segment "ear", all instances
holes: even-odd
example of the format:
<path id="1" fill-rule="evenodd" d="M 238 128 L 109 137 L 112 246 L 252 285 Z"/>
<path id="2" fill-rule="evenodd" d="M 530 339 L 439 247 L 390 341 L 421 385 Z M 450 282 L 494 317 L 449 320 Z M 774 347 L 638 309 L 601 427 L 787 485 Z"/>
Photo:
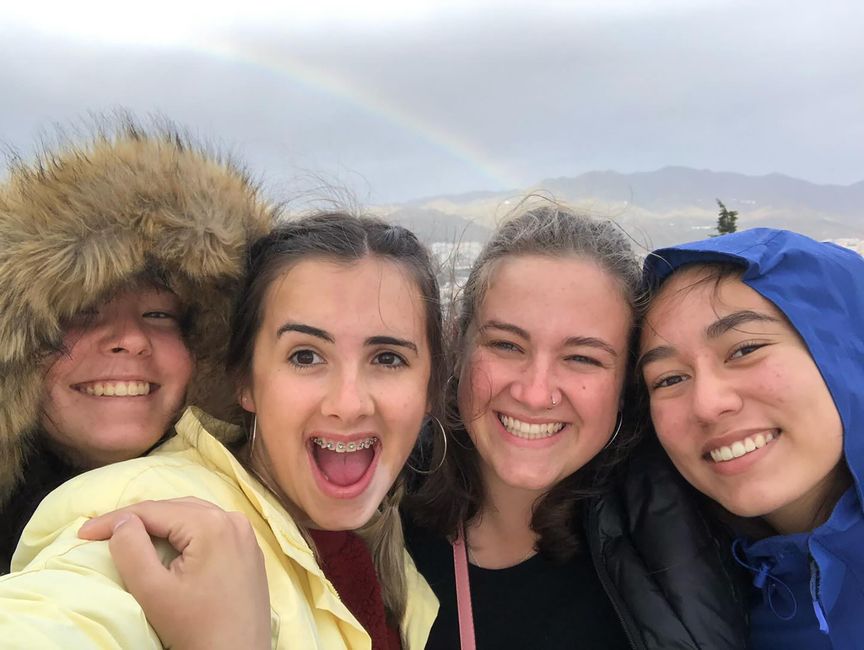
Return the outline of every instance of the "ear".
<path id="1" fill-rule="evenodd" d="M 246 411 L 251 413 L 255 413 L 257 412 L 252 392 L 250 387 L 242 387 L 238 394 L 240 406 Z"/>

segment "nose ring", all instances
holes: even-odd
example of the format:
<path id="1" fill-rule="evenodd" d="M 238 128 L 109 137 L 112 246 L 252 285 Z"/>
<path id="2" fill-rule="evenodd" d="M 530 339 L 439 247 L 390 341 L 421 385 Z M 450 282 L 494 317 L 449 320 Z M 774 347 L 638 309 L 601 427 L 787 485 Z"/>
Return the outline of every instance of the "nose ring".
<path id="1" fill-rule="evenodd" d="M 550 396 L 550 406 L 546 408 L 548 409 L 546 410 L 550 410 L 556 406 L 560 403 L 560 399 L 556 402 L 554 391 Z"/>

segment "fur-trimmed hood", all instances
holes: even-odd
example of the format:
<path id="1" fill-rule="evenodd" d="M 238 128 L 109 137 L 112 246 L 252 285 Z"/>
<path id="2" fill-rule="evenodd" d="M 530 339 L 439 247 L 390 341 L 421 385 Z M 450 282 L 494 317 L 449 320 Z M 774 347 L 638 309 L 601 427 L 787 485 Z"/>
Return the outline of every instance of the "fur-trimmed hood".
<path id="1" fill-rule="evenodd" d="M 20 479 L 28 442 L 39 421 L 44 373 L 62 344 L 62 322 L 144 274 L 156 273 L 191 311 L 191 327 L 186 340 L 196 359 L 196 370 L 186 399 L 221 418 L 234 419 L 238 411 L 223 366 L 231 310 L 245 266 L 248 245 L 273 225 L 277 210 L 265 203 L 246 173 L 232 162 L 193 143 L 170 127 L 143 130 L 127 119 L 113 131 L 103 130 L 83 144 L 67 144 L 41 154 L 32 164 L 15 158 L 0 186 L 0 435 L 0 504 Z"/>

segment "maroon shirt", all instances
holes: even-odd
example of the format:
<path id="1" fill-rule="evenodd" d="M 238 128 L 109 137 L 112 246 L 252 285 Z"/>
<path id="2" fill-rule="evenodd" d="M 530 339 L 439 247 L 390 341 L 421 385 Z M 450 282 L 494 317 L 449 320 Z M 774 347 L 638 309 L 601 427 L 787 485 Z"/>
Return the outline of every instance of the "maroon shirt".
<path id="1" fill-rule="evenodd" d="M 403 650 L 398 629 L 388 624 L 379 583 L 369 550 L 361 538 L 352 531 L 327 531 L 310 529 L 309 532 L 316 546 L 323 571 L 334 587 L 343 602 L 371 637 L 373 650 Z"/>

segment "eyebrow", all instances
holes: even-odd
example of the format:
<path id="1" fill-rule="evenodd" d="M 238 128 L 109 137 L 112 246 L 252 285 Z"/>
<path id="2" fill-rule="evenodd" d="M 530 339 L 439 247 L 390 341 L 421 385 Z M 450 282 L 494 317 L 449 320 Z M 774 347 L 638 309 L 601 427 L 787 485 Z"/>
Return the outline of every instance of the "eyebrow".
<path id="1" fill-rule="evenodd" d="M 280 326 L 276 333 L 277 338 L 287 332 L 296 332 L 310 335 L 321 339 L 331 343 L 335 342 L 334 337 L 326 331 L 316 327 L 300 323 L 288 322 Z"/>
<path id="2" fill-rule="evenodd" d="M 595 337 L 573 336 L 575 337 L 569 337 L 565 342 L 565 346 L 586 346 L 602 350 L 606 352 L 614 358 L 619 356 L 617 352 L 610 344 L 603 340 Z"/>
<path id="3" fill-rule="evenodd" d="M 614 348 L 604 340 L 595 337 L 573 336 L 568 338 L 564 342 L 564 346 L 586 346 L 596 348 L 604 351 L 617 358 L 618 354 Z M 483 333 L 488 329 L 498 329 L 512 333 L 528 341 L 531 340 L 530 334 L 525 330 L 515 325 L 493 320 L 489 320 L 478 329 Z"/>
<path id="4" fill-rule="evenodd" d="M 709 339 L 717 338 L 729 331 L 736 328 L 745 323 L 752 322 L 769 322 L 774 323 L 779 322 L 777 318 L 770 316 L 766 314 L 750 310 L 741 310 L 723 317 L 719 319 L 707 327 L 705 331 L 706 335 Z"/>
<path id="5" fill-rule="evenodd" d="M 649 350 L 640 356 L 635 367 L 635 372 L 637 376 L 640 375 L 645 365 L 672 357 L 676 351 L 674 347 L 670 346 L 659 346 Z"/>
<path id="6" fill-rule="evenodd" d="M 389 336 L 380 335 L 370 337 L 365 341 L 365 345 L 369 346 L 386 345 L 402 347 L 412 350 L 414 353 L 418 353 L 418 348 L 416 344 L 409 340 L 396 338 Z"/>
<path id="7" fill-rule="evenodd" d="M 277 338 L 287 332 L 296 332 L 313 336 L 321 339 L 330 343 L 334 343 L 335 339 L 331 334 L 324 330 L 316 327 L 300 323 L 288 322 L 279 327 L 277 331 Z M 389 345 L 407 348 L 417 353 L 418 349 L 417 345 L 409 340 L 383 335 L 368 337 L 364 343 L 367 346 L 384 345 Z"/>
<path id="8" fill-rule="evenodd" d="M 725 316 L 710 324 L 705 330 L 706 338 L 715 339 L 747 322 L 762 322 L 777 323 L 778 319 L 769 315 L 750 310 L 741 310 Z M 653 348 L 641 355 L 636 365 L 636 373 L 640 374 L 645 365 L 672 357 L 677 351 L 673 346 L 665 345 Z"/>
<path id="9" fill-rule="evenodd" d="M 530 336 L 527 331 L 513 324 L 503 322 L 494 320 L 489 320 L 479 328 L 479 332 L 484 332 L 489 329 L 496 329 L 509 332 L 526 340 L 530 340 Z"/>

